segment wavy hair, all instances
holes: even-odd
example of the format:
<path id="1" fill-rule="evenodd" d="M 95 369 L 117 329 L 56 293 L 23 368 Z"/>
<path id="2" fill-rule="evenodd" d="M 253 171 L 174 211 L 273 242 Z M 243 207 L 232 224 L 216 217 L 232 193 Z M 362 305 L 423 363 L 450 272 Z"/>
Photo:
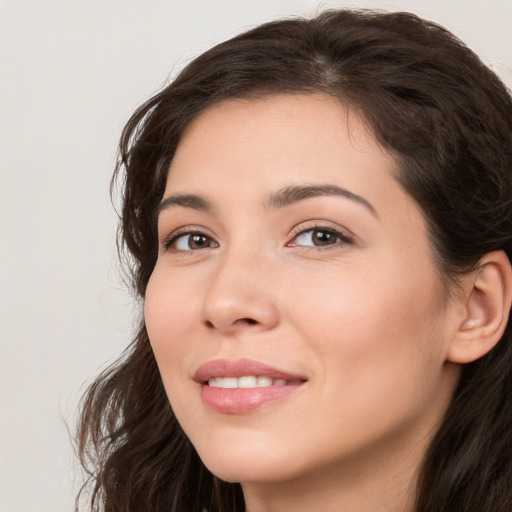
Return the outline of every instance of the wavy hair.
<path id="1" fill-rule="evenodd" d="M 397 161 L 397 180 L 419 205 L 427 221 L 436 263 L 445 283 L 454 283 L 461 275 L 474 269 L 485 253 L 501 249 L 512 259 L 512 100 L 504 84 L 470 49 L 444 28 L 407 13 L 389 13 L 361 10 L 327 11 L 312 19 L 293 18 L 267 23 L 217 45 L 191 62 L 172 82 L 133 113 L 122 134 L 114 180 L 122 186 L 123 200 L 119 234 L 136 295 L 143 301 L 147 284 L 156 262 L 158 246 L 154 211 L 163 195 L 168 169 L 186 126 L 207 107 L 229 98 L 257 98 L 269 94 L 322 92 L 335 97 L 363 118 L 379 141 Z M 122 357 L 95 380 L 83 398 L 77 439 L 80 460 L 89 473 L 87 503 L 90 510 L 106 512 L 195 512 L 206 508 L 211 512 L 234 512 L 245 508 L 240 485 L 219 480 L 206 469 L 175 418 L 164 390 L 142 318 L 135 338 Z M 502 339 L 490 353 L 463 368 L 460 381 L 438 431 L 425 456 L 417 487 L 415 512 L 509 512 L 512 508 L 512 329 L 510 320 Z"/>

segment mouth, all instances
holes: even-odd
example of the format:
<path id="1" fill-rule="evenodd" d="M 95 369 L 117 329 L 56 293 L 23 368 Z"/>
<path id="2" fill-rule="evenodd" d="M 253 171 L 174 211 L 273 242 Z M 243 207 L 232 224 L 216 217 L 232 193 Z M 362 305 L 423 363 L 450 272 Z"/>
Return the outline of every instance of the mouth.
<path id="1" fill-rule="evenodd" d="M 257 361 L 249 360 L 242 360 L 232 361 L 219 359 L 207 362 L 198 368 L 193 377 L 199 386 L 202 401 L 206 407 L 217 412 L 229 414 L 241 414 L 250 412 L 259 408 L 267 402 L 284 399 L 303 387 L 307 380 L 304 376 L 293 374 Z"/>
<path id="2" fill-rule="evenodd" d="M 236 377 L 213 377 L 207 380 L 207 385 L 211 387 L 227 389 L 245 388 L 262 388 L 274 386 L 291 386 L 300 384 L 304 381 L 298 380 L 288 380 L 280 378 L 271 379 L 273 378 L 265 376 L 246 375 L 248 376 Z"/>

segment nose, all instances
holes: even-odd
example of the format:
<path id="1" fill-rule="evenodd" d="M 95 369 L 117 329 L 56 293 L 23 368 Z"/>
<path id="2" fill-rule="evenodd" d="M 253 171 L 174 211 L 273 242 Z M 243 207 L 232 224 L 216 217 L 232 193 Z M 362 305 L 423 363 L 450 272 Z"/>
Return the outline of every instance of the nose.
<path id="1" fill-rule="evenodd" d="M 245 330 L 260 331 L 272 329 L 278 324 L 279 318 L 272 275 L 273 271 L 271 264 L 263 258 L 257 257 L 253 254 L 237 255 L 232 254 L 222 257 L 215 268 L 204 299 L 202 312 L 204 324 L 210 329 L 229 335 L 238 333 Z"/>

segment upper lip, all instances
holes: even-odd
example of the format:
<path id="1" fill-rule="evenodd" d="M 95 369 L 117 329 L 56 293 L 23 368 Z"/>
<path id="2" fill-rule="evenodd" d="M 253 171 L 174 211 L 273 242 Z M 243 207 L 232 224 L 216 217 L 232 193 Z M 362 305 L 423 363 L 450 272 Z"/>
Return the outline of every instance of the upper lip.
<path id="1" fill-rule="evenodd" d="M 222 359 L 215 359 L 202 364 L 194 373 L 193 378 L 196 382 L 203 383 L 214 377 L 235 377 L 237 378 L 245 376 L 265 376 L 274 379 L 283 379 L 289 381 L 303 381 L 307 380 L 303 375 L 295 374 L 288 372 L 258 361 L 247 359 L 230 360 Z"/>

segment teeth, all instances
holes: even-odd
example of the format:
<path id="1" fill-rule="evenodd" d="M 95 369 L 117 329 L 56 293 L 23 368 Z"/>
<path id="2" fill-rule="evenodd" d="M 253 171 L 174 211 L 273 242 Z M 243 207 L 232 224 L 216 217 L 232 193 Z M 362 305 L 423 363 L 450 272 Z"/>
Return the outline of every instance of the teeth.
<path id="1" fill-rule="evenodd" d="M 238 379 L 238 387 L 243 388 L 252 388 L 257 386 L 257 378 L 254 376 L 243 376 Z"/>
<path id="2" fill-rule="evenodd" d="M 287 381 L 283 379 L 274 379 L 264 376 L 243 376 L 239 378 L 231 377 L 213 377 L 208 380 L 209 387 L 226 388 L 224 389 L 243 388 L 266 387 L 273 386 L 282 386 L 287 385 Z"/>
<path id="3" fill-rule="evenodd" d="M 219 387 L 226 388 L 237 388 L 238 386 L 238 379 L 236 378 L 219 378 L 217 379 L 219 386 Z"/>
<path id="4" fill-rule="evenodd" d="M 268 377 L 261 376 L 257 378 L 257 387 L 268 387 L 272 385 L 272 379 L 269 377 Z"/>

